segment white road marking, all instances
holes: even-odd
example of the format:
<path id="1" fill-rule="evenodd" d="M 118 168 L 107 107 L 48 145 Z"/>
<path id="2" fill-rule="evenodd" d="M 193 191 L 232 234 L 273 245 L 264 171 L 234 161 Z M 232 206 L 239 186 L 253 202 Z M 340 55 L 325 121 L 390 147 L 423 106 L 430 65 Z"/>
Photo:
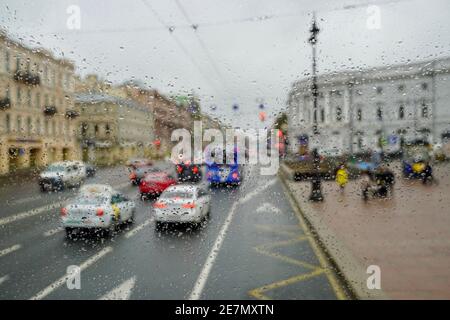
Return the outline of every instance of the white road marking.
<path id="1" fill-rule="evenodd" d="M 127 300 L 130 298 L 132 291 L 134 288 L 136 281 L 136 277 L 132 277 L 121 284 L 100 298 L 99 300 Z"/>
<path id="2" fill-rule="evenodd" d="M 0 257 L 1 257 L 15 251 L 20 249 L 22 246 L 20 244 L 16 244 L 11 247 L 4 249 L 0 251 Z"/>
<path id="3" fill-rule="evenodd" d="M 129 231 L 125 234 L 125 238 L 130 238 L 140 231 L 148 225 L 155 219 L 152 217 L 131 230 Z"/>
<path id="4" fill-rule="evenodd" d="M 261 187 L 255 189 L 254 191 L 247 194 L 242 198 L 238 201 L 241 203 L 245 202 L 249 200 L 256 195 L 264 190 L 277 182 L 277 178 L 274 178 L 267 183 Z"/>
<path id="5" fill-rule="evenodd" d="M 258 213 L 267 212 L 278 214 L 281 214 L 282 212 L 280 209 L 267 202 L 266 202 L 256 209 L 257 214 Z"/>
<path id="6" fill-rule="evenodd" d="M 255 195 L 270 186 L 274 184 L 277 180 L 275 178 L 263 186 L 255 190 L 242 199 L 234 202 L 220 231 L 213 245 L 205 263 L 201 271 L 189 296 L 188 300 L 199 300 L 201 297 L 204 288 L 208 279 L 210 273 L 224 241 L 227 231 L 236 212 L 237 206 L 242 203 L 248 200 Z M 252 173 L 254 168 L 253 166 L 249 168 L 249 172 Z M 245 181 L 246 183 L 250 180 L 246 179 Z"/>
<path id="7" fill-rule="evenodd" d="M 14 205 L 21 204 L 32 201 L 41 199 L 43 197 L 40 195 L 35 195 L 37 196 L 32 196 L 18 199 L 9 201 L 8 202 L 9 205 Z"/>
<path id="8" fill-rule="evenodd" d="M 57 228 L 49 230 L 43 233 L 44 237 L 49 237 L 64 230 L 64 228 L 62 227 L 57 227 Z"/>
<path id="9" fill-rule="evenodd" d="M 20 213 L 0 219 L 0 226 L 4 225 L 20 220 L 40 214 L 47 211 L 55 209 L 60 206 L 64 203 L 64 201 L 61 201 L 54 203 L 36 208 Z"/>
<path id="10" fill-rule="evenodd" d="M 189 300 L 199 300 L 213 265 L 217 257 L 226 235 L 226 233 L 231 223 L 233 217 L 235 213 L 238 202 L 234 202 L 230 211 L 219 233 L 203 267 L 193 289 L 192 290 L 189 297 Z"/>
<path id="11" fill-rule="evenodd" d="M 35 295 L 34 296 L 29 299 L 31 300 L 41 300 L 61 286 L 66 283 L 67 279 L 68 279 L 66 274 L 64 276 L 60 278 Z M 81 272 L 98 261 L 104 256 L 109 253 L 113 251 L 113 248 L 110 246 L 104 248 L 84 262 L 83 263 L 79 265 L 80 269 Z"/>
<path id="12" fill-rule="evenodd" d="M 9 279 L 9 276 L 7 275 L 0 278 L 0 285 L 5 282 Z"/>

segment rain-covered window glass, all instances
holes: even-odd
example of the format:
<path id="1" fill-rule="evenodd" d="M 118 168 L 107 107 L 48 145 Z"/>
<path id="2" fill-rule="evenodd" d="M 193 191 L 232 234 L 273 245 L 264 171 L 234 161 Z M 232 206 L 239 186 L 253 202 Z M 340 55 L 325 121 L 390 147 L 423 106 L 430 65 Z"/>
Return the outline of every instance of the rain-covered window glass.
<path id="1" fill-rule="evenodd" d="M 270 306 L 275 299 L 450 299 L 450 0 L 210 0 L 92 0 L 0 0 L 0 299 L 97 300 L 190 300 L 182 306 L 190 306 L 191 300 L 250 300 L 250 306 Z M 179 319 L 191 316 L 183 310 Z"/>

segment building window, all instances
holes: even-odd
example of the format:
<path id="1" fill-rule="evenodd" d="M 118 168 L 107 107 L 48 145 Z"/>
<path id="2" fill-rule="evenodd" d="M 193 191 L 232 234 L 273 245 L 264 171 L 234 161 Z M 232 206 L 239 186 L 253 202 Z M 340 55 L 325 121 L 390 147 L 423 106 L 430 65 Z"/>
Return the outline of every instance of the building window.
<path id="1" fill-rule="evenodd" d="M 422 83 L 421 86 L 422 90 L 426 91 L 428 88 L 428 83 Z"/>
<path id="2" fill-rule="evenodd" d="M 21 89 L 20 86 L 17 86 L 17 92 L 16 90 L 17 97 L 17 101 L 20 105 L 22 98 L 21 93 Z"/>
<path id="3" fill-rule="evenodd" d="M 398 86 L 398 91 L 401 92 L 405 91 L 405 85 L 402 84 Z"/>
<path id="4" fill-rule="evenodd" d="M 41 101 L 40 101 L 41 99 L 39 91 L 37 94 L 36 92 L 36 108 L 37 108 L 39 109 L 41 105 Z"/>
<path id="5" fill-rule="evenodd" d="M 106 124 L 105 127 L 105 131 L 108 136 L 111 132 L 109 124 Z"/>
<path id="6" fill-rule="evenodd" d="M 96 124 L 94 127 L 94 131 L 96 137 L 97 135 L 99 130 L 99 126 Z"/>
<path id="7" fill-rule="evenodd" d="M 82 137 L 85 137 L 87 133 L 88 128 L 88 124 L 86 123 L 82 123 L 81 126 L 81 133 Z"/>
<path id="8" fill-rule="evenodd" d="M 11 119 L 9 114 L 6 114 L 5 121 L 6 130 L 8 133 L 11 132 Z"/>
<path id="9" fill-rule="evenodd" d="M 321 109 L 321 113 L 320 114 L 321 118 L 321 122 L 324 122 L 325 120 L 325 110 L 323 109 Z"/>
<path id="10" fill-rule="evenodd" d="M 8 50 L 9 49 L 6 49 L 5 54 L 5 68 L 8 73 L 10 70 L 10 54 Z"/>
<path id="11" fill-rule="evenodd" d="M 402 104 L 399 108 L 399 119 L 404 119 L 404 107 Z"/>
<path id="12" fill-rule="evenodd" d="M 378 106 L 377 109 L 377 119 L 378 121 L 382 121 L 383 119 L 383 111 L 381 106 Z"/>
<path id="13" fill-rule="evenodd" d="M 39 136 L 41 133 L 41 124 L 40 119 L 37 119 L 36 122 L 36 132 Z"/>
<path id="14" fill-rule="evenodd" d="M 377 94 L 382 94 L 383 90 L 384 89 L 380 86 L 376 87 L 376 90 Z"/>
<path id="15" fill-rule="evenodd" d="M 30 108 L 32 104 L 32 97 L 31 90 L 29 89 L 27 89 L 27 104 Z"/>
<path id="16" fill-rule="evenodd" d="M 422 104 L 421 112 L 422 118 L 428 118 L 429 116 L 429 110 L 427 105 L 426 104 Z"/>
<path id="17" fill-rule="evenodd" d="M 358 121 L 362 121 L 362 112 L 361 108 L 358 108 L 357 111 L 357 119 Z"/>
<path id="18" fill-rule="evenodd" d="M 16 56 L 16 71 L 19 71 L 20 69 L 20 65 L 21 65 L 20 61 L 20 57 L 18 56 Z"/>
<path id="19" fill-rule="evenodd" d="M 313 122 L 316 123 L 317 123 L 317 119 L 318 121 L 317 116 L 317 110 L 314 110 L 313 115 Z"/>
<path id="20" fill-rule="evenodd" d="M 28 117 L 27 120 L 27 131 L 28 135 L 31 135 L 32 129 L 32 122 L 31 117 Z"/>
<path id="21" fill-rule="evenodd" d="M 17 125 L 16 132 L 21 132 L 22 130 L 22 121 L 21 116 L 17 116 Z"/>
<path id="22" fill-rule="evenodd" d="M 342 108 L 338 106 L 336 109 L 336 121 L 340 122 L 342 119 Z"/>

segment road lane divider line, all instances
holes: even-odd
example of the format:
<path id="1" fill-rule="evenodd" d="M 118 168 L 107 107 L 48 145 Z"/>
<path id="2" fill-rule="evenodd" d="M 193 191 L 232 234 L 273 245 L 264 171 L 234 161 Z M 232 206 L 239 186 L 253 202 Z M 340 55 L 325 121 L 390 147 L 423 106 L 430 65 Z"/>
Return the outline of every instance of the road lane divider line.
<path id="1" fill-rule="evenodd" d="M 53 236 L 53 235 L 58 233 L 64 230 L 64 228 L 62 227 L 59 227 L 52 229 L 45 232 L 43 233 L 44 237 L 48 237 Z"/>
<path id="2" fill-rule="evenodd" d="M 257 195 L 259 193 L 263 191 L 277 182 L 277 180 L 278 179 L 274 178 L 262 186 L 258 188 L 258 187 L 253 191 L 249 193 L 238 201 L 241 203 L 243 203 L 249 200 L 253 197 Z"/>
<path id="3" fill-rule="evenodd" d="M 65 275 L 60 278 L 39 292 L 37 294 L 30 298 L 30 300 L 40 300 L 44 298 L 60 287 L 67 282 L 69 276 Z M 83 271 L 98 261 L 102 258 L 109 253 L 113 251 L 113 248 L 110 246 L 104 248 L 95 254 L 79 265 L 80 271 Z"/>
<path id="4" fill-rule="evenodd" d="M 130 297 L 135 285 L 136 281 L 136 277 L 135 276 L 125 281 L 121 284 L 110 291 L 106 294 L 102 296 L 99 300 L 129 300 Z"/>
<path id="5" fill-rule="evenodd" d="M 216 259 L 224 241 L 226 234 L 236 210 L 238 202 L 234 202 L 224 223 L 222 226 L 207 258 L 191 292 L 188 299 L 191 300 L 199 300 L 200 298 L 208 278 L 214 263 Z"/>
<path id="6" fill-rule="evenodd" d="M 8 254 L 18 250 L 22 247 L 20 244 L 16 244 L 11 247 L 4 249 L 0 251 L 0 257 L 2 257 Z"/>
<path id="7" fill-rule="evenodd" d="M 153 222 L 154 218 L 155 217 L 152 217 L 147 220 L 129 231 L 125 234 L 125 238 L 130 238 L 132 237 L 148 225 L 152 222 Z"/>
<path id="8" fill-rule="evenodd" d="M 216 239 L 203 266 L 201 271 L 189 296 L 188 300 L 199 300 L 201 297 L 204 288 L 209 277 L 210 273 L 224 241 L 226 234 L 234 216 L 238 205 L 241 201 L 235 201 L 232 206 L 229 212 L 225 221 L 222 226 Z M 241 187 L 245 188 L 250 180 L 247 177 Z M 249 166 L 249 172 L 252 173 L 253 172 L 254 166 Z"/>
<path id="9" fill-rule="evenodd" d="M 7 281 L 8 279 L 9 281 L 9 275 L 6 275 L 0 278 L 0 285 Z"/>
<path id="10" fill-rule="evenodd" d="M 40 214 L 47 211 L 55 209 L 62 205 L 65 201 L 60 201 L 55 203 L 54 203 L 43 206 L 25 211 L 25 212 L 20 213 L 0 219 L 0 226 L 2 226 L 20 220 Z"/>

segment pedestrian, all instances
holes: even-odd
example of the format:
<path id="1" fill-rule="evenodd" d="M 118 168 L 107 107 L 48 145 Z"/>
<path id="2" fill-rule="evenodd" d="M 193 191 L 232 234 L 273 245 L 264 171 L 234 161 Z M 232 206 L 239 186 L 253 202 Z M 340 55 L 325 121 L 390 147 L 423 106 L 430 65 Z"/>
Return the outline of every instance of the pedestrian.
<path id="1" fill-rule="evenodd" d="M 336 181 L 342 192 L 344 191 L 345 186 L 348 182 L 348 172 L 344 164 L 341 164 L 336 172 Z"/>

